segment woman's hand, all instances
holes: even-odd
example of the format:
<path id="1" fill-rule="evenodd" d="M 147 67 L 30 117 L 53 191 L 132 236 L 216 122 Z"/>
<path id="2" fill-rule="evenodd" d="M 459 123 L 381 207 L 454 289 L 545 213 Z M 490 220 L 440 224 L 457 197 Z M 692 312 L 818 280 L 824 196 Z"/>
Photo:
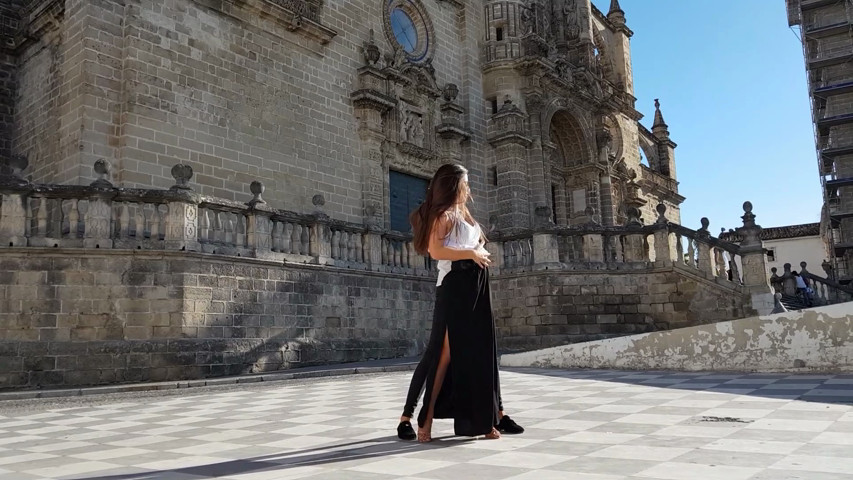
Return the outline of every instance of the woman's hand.
<path id="1" fill-rule="evenodd" d="M 476 262 L 481 268 L 487 268 L 491 262 L 490 259 L 490 254 L 485 248 L 479 247 L 476 249 L 472 250 L 472 260 Z"/>

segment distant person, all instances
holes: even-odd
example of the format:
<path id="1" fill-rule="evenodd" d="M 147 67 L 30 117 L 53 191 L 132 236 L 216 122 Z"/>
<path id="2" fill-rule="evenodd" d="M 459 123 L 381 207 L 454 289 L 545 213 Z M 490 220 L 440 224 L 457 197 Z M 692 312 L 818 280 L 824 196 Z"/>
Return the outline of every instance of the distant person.
<path id="1" fill-rule="evenodd" d="M 470 199 L 467 171 L 462 165 L 447 164 L 440 167 L 429 184 L 425 200 L 410 217 L 414 232 L 414 247 L 419 254 L 428 254 L 438 261 L 438 277 L 432 331 L 427 347 L 413 375 L 398 429 L 398 438 L 430 442 L 433 418 L 453 418 L 456 436 L 484 436 L 489 439 L 499 439 L 502 433 L 519 434 L 525 430 L 504 414 L 500 392 L 494 321 L 492 316 L 488 278 L 489 252 L 483 248 L 486 240 L 479 225 L 473 218 L 465 205 Z M 410 421 L 420 393 L 425 386 L 424 403 L 418 417 L 418 433 L 414 432 Z"/>
<path id="2" fill-rule="evenodd" d="M 793 272 L 796 283 L 798 295 L 802 297 L 804 302 L 806 306 L 812 306 L 812 301 L 810 293 L 810 289 L 806 283 L 803 277 L 797 272 Z"/>

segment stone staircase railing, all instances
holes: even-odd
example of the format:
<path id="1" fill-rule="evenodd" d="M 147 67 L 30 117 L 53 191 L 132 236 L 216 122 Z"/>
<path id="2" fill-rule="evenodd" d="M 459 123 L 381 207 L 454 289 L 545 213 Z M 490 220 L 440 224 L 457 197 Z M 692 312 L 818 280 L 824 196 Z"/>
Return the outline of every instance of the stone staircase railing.
<path id="1" fill-rule="evenodd" d="M 656 224 L 642 225 L 636 222 L 623 226 L 608 227 L 595 224 L 567 227 L 553 227 L 540 230 L 496 237 L 490 245 L 493 255 L 493 266 L 504 271 L 531 269 L 636 269 L 661 265 L 674 265 L 695 271 L 706 278 L 717 278 L 739 284 L 743 283 L 738 266 L 741 262 L 741 246 L 710 236 L 707 219 L 702 218 L 702 229 L 695 230 L 666 221 L 663 215 L 666 210 L 663 204 L 658 207 L 660 218 Z"/>
<path id="2" fill-rule="evenodd" d="M 643 225 L 639 219 L 639 211 L 635 208 L 629 208 L 627 225 L 621 226 L 605 226 L 594 224 L 567 227 L 545 226 L 537 230 L 492 235 L 488 248 L 492 254 L 492 265 L 496 275 L 548 270 L 565 271 L 596 271 L 600 270 L 651 271 L 663 268 L 674 268 L 710 281 L 729 289 L 729 295 L 745 298 L 737 301 L 761 314 L 770 313 L 775 303 L 766 274 L 764 248 L 759 236 L 762 229 L 756 224 L 751 202 L 744 202 L 743 226 L 737 229 L 742 241 L 739 245 L 713 237 L 708 230 L 709 220 L 703 217 L 700 230 L 694 230 L 668 221 L 665 217 L 666 207 L 662 204 L 656 208 L 659 216 L 655 224 Z"/>
<path id="3" fill-rule="evenodd" d="M 258 181 L 249 186 L 254 198 L 244 203 L 196 194 L 187 184 L 194 174 L 190 166 L 178 164 L 171 171 L 177 183 L 168 190 L 117 188 L 104 178 L 110 173 L 108 163 L 99 159 L 94 170 L 102 177 L 88 186 L 31 184 L 17 176 L 0 176 L 0 247 L 22 247 L 177 250 L 256 258 L 293 263 L 332 265 L 340 267 L 421 276 L 428 276 L 433 267 L 429 259 L 415 252 L 410 237 L 400 232 L 371 230 L 362 225 L 332 220 L 321 211 L 325 201 L 321 195 L 314 196 L 315 214 L 304 214 L 272 208 L 261 197 L 265 187 Z"/>
<path id="4" fill-rule="evenodd" d="M 791 310 L 853 301 L 853 287 L 842 285 L 830 277 L 821 277 L 808 271 L 807 263 L 803 261 L 800 265 L 800 271 L 795 273 L 790 263 L 783 264 L 783 272 L 781 276 L 775 267 L 771 269 L 771 277 L 770 282 L 774 291 L 782 296 L 781 300 L 787 309 Z M 803 278 L 805 284 L 809 290 L 804 293 L 797 288 L 796 274 Z"/>

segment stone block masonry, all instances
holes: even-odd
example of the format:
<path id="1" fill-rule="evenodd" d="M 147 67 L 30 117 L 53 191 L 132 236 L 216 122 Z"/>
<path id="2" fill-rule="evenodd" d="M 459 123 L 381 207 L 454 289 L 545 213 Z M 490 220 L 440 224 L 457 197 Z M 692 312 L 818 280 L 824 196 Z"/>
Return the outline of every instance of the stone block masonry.
<path id="1" fill-rule="evenodd" d="M 175 252 L 39 249 L 3 249 L 0 263 L 0 388 L 40 387 L 189 379 L 286 369 L 293 367 L 415 355 L 421 350 L 429 333 L 434 293 L 433 279 L 361 271 L 357 273 L 327 266 L 283 265 L 279 262 L 240 258 L 214 258 L 209 255 Z"/>
<path id="2" fill-rule="evenodd" d="M 703 324 L 744 317 L 750 313 L 748 304 L 732 285 L 704 278 L 678 266 L 668 266 L 647 270 L 623 270 L 619 272 L 596 270 L 565 272 L 550 270 L 503 274 L 492 281 L 494 306 L 499 342 L 503 348 L 510 351 L 531 350 L 559 345 Z"/>

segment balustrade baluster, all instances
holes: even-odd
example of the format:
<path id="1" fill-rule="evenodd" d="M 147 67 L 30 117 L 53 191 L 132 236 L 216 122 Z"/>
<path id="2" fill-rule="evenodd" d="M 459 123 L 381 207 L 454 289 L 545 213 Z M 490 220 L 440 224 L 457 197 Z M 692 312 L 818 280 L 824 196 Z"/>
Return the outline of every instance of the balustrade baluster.
<path id="1" fill-rule="evenodd" d="M 232 218 L 232 214 L 229 212 L 224 212 L 221 214 L 225 217 L 223 218 L 224 228 L 224 244 L 230 246 L 234 244 L 234 226 Z"/>
<path id="2" fill-rule="evenodd" d="M 688 247 L 687 253 L 688 259 L 688 266 L 695 268 L 697 267 L 696 256 L 695 240 L 693 238 L 687 237 Z"/>
<path id="3" fill-rule="evenodd" d="M 333 259 L 340 259 L 340 230 L 333 230 L 331 241 L 331 255 Z"/>
<path id="4" fill-rule="evenodd" d="M 206 207 L 202 209 L 199 209 L 199 241 L 203 243 L 208 243 L 210 236 L 210 231 L 209 233 L 210 225 L 209 211 Z"/>
<path id="5" fill-rule="evenodd" d="M 288 221 L 283 224 L 282 239 L 282 245 L 281 245 L 283 253 L 292 254 L 294 247 L 294 225 Z"/>
<path id="6" fill-rule="evenodd" d="M 303 225 L 299 245 L 299 253 L 303 255 L 307 255 L 311 250 L 311 239 L 308 235 L 308 226 Z"/>
<path id="7" fill-rule="evenodd" d="M 271 236 L 272 240 L 271 250 L 275 252 L 281 252 L 281 233 L 282 223 L 278 221 L 272 220 Z"/>
<path id="8" fill-rule="evenodd" d="M 680 264 L 685 264 L 684 251 L 684 247 L 682 243 L 683 238 L 680 234 L 676 234 L 676 246 L 677 262 Z"/>
<path id="9" fill-rule="evenodd" d="M 364 263 L 363 250 L 363 233 L 357 233 L 354 237 L 354 247 L 355 261 L 359 263 Z"/>
<path id="10" fill-rule="evenodd" d="M 135 204 L 135 208 L 134 212 L 135 216 L 135 226 L 134 235 L 136 240 L 141 240 L 144 238 L 145 220 L 143 210 L 144 204 Z"/>
<path id="11" fill-rule="evenodd" d="M 722 250 L 718 248 L 714 248 L 714 254 L 716 269 L 716 277 L 725 277 L 726 268 L 725 265 L 725 260 L 724 255 Z"/>
<path id="12" fill-rule="evenodd" d="M 225 229 L 223 223 L 223 212 L 215 210 L 212 211 L 214 218 L 214 242 L 218 244 L 223 244 L 225 240 Z"/>
<path id="13" fill-rule="evenodd" d="M 78 238 L 79 219 L 80 217 L 78 209 L 79 205 L 78 199 L 71 199 L 71 205 L 68 216 L 69 224 L 68 237 L 74 239 Z"/>
<path id="14" fill-rule="evenodd" d="M 120 206 L 119 223 L 119 237 L 126 240 L 129 236 L 130 222 L 130 215 L 128 206 L 128 202 L 122 202 Z"/>
<path id="15" fill-rule="evenodd" d="M 347 260 L 351 262 L 356 262 L 355 249 L 355 238 L 356 234 L 347 232 Z"/>
<path id="16" fill-rule="evenodd" d="M 246 214 L 240 213 L 238 217 L 240 225 L 240 233 L 238 246 L 242 248 L 248 248 L 248 218 Z"/>
<path id="17" fill-rule="evenodd" d="M 401 266 L 405 268 L 409 268 L 411 264 L 410 263 L 410 259 L 409 242 L 401 242 Z"/>
<path id="18" fill-rule="evenodd" d="M 47 237 L 47 224 L 48 226 L 47 203 L 48 199 L 45 196 L 39 197 L 39 203 L 36 221 L 37 221 L 37 232 L 38 236 L 43 237 Z"/>
<path id="19" fill-rule="evenodd" d="M 381 261 L 383 265 L 389 265 L 389 251 L 388 247 L 390 242 L 390 240 L 386 238 L 383 238 L 381 248 L 380 247 L 382 259 Z"/>
<path id="20" fill-rule="evenodd" d="M 160 212 L 160 204 L 153 204 L 153 209 L 151 217 L 150 228 L 150 239 L 156 241 L 160 239 L 160 223 L 161 219 Z"/>

